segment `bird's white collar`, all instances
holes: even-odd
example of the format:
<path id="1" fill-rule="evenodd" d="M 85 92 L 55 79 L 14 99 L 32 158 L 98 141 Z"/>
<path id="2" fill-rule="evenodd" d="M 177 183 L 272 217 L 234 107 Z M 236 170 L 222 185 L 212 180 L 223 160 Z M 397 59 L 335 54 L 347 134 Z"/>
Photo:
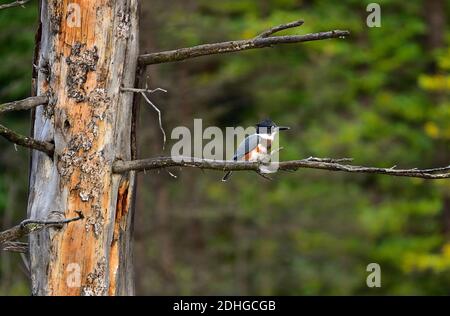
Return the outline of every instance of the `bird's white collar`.
<path id="1" fill-rule="evenodd" d="M 277 131 L 275 131 L 270 134 L 256 134 L 260 137 L 266 140 L 268 140 L 273 141 L 275 137 L 275 136 L 277 133 Z"/>

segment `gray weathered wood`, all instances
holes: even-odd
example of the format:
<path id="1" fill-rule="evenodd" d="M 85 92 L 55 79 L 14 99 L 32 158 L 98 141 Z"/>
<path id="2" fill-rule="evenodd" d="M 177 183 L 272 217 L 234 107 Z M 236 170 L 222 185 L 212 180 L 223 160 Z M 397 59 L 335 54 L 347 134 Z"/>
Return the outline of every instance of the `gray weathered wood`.
<path id="1" fill-rule="evenodd" d="M 37 151 L 32 153 L 28 214 L 30 218 L 47 219 L 58 219 L 72 217 L 74 210 L 81 210 L 87 218 L 57 230 L 51 228 L 30 236 L 30 251 L 32 290 L 33 295 L 134 295 L 132 272 L 132 254 L 131 233 L 135 174 L 120 175 L 112 173 L 112 163 L 116 158 L 131 159 L 131 130 L 133 94 L 120 92 L 120 86 L 134 86 L 138 52 L 138 0 L 93 0 L 80 2 L 79 7 L 71 0 L 54 1 L 42 0 L 40 4 L 41 34 L 38 55 L 38 69 L 47 69 L 38 73 L 36 95 L 48 95 L 51 101 L 51 107 L 38 107 L 35 114 L 34 127 L 34 138 L 41 141 L 54 142 L 55 148 L 53 158 Z M 78 273 L 80 283 L 73 282 L 74 273 Z M 75 23 L 79 12 L 81 24 Z"/>

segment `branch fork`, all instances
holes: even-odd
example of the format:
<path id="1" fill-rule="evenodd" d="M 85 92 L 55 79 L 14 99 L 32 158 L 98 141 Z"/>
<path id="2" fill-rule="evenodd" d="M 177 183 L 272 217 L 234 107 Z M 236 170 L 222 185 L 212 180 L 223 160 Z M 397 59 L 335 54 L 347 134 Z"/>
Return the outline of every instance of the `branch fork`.
<path id="1" fill-rule="evenodd" d="M 273 27 L 253 38 L 248 40 L 240 40 L 207 44 L 200 45 L 192 47 L 160 52 L 146 54 L 139 56 L 138 62 L 142 66 L 161 63 L 180 61 L 201 56 L 241 51 L 251 49 L 269 47 L 279 44 L 289 44 L 328 39 L 335 38 L 344 38 L 350 34 L 348 30 L 335 30 L 323 32 L 300 35 L 270 36 L 283 30 L 301 26 L 304 22 L 300 20 Z"/>

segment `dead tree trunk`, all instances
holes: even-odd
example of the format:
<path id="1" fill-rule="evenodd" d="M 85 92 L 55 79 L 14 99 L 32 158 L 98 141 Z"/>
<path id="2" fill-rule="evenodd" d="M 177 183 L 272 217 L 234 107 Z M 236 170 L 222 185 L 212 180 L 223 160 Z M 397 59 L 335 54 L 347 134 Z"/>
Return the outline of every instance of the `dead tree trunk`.
<path id="1" fill-rule="evenodd" d="M 121 92 L 120 88 L 134 86 L 138 51 L 138 0 L 58 0 L 40 0 L 40 35 L 37 40 L 35 91 L 37 95 L 48 95 L 49 103 L 36 109 L 33 134 L 36 139 L 54 143 L 54 153 L 51 158 L 43 152 L 33 151 L 32 155 L 28 212 L 30 218 L 58 220 L 75 216 L 75 211 L 82 211 L 86 219 L 58 229 L 52 228 L 30 235 L 30 251 L 32 290 L 33 295 L 134 295 L 131 245 L 132 221 L 132 207 L 134 196 L 135 173 L 114 174 L 111 168 L 115 159 L 128 160 L 132 158 L 131 141 L 133 93 Z"/>

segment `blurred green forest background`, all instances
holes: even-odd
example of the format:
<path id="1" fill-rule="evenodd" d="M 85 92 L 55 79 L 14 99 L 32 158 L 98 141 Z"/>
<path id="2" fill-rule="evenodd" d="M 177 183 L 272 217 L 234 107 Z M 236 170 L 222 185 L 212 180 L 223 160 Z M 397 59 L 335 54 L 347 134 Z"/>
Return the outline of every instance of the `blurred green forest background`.
<path id="1" fill-rule="evenodd" d="M 144 53 L 220 41 L 249 38 L 274 25 L 304 18 L 305 25 L 286 33 L 304 33 L 346 28 L 352 32 L 349 38 L 290 45 L 226 55 L 205 57 L 177 63 L 150 66 L 147 71 L 150 88 L 162 87 L 170 92 L 151 96 L 163 112 L 164 127 L 168 130 L 181 125 L 192 127 L 194 118 L 203 118 L 204 125 L 227 126 L 250 126 L 268 115 L 279 124 L 291 126 L 291 131 L 281 136 L 282 160 L 310 157 L 353 157 L 356 164 L 390 167 L 434 167 L 448 165 L 450 161 L 450 32 L 447 23 L 450 12 L 450 4 L 447 0 L 411 1 L 391 0 L 381 1 L 381 28 L 368 28 L 366 6 L 372 1 L 232 0 L 146 0 L 142 1 L 141 48 Z M 221 172 L 193 170 L 172 170 L 179 176 L 176 180 L 166 172 L 148 172 L 140 176 L 136 214 L 135 247 L 137 294 L 294 295 L 450 294 L 450 180 L 431 181 L 375 175 L 333 173 L 325 171 L 303 170 L 293 173 L 279 173 L 271 183 L 252 173 L 236 172 L 228 183 L 221 183 Z M 35 31 L 37 24 L 37 0 L 23 7 L 0 11 L 0 103 L 29 96 Z M 28 151 L 0 139 L 0 227 L 4 229 L 26 218 Z M 29 294 L 29 282 L 19 254 L 0 253 L 0 295 Z M 162 139 L 155 112 L 143 103 L 140 113 L 139 140 L 140 158 L 161 155 Z M 29 133 L 30 113 L 12 113 L 0 118 L 3 123 L 22 133 Z M 368 288 L 366 267 L 371 261 L 381 265 L 381 288 Z"/>

